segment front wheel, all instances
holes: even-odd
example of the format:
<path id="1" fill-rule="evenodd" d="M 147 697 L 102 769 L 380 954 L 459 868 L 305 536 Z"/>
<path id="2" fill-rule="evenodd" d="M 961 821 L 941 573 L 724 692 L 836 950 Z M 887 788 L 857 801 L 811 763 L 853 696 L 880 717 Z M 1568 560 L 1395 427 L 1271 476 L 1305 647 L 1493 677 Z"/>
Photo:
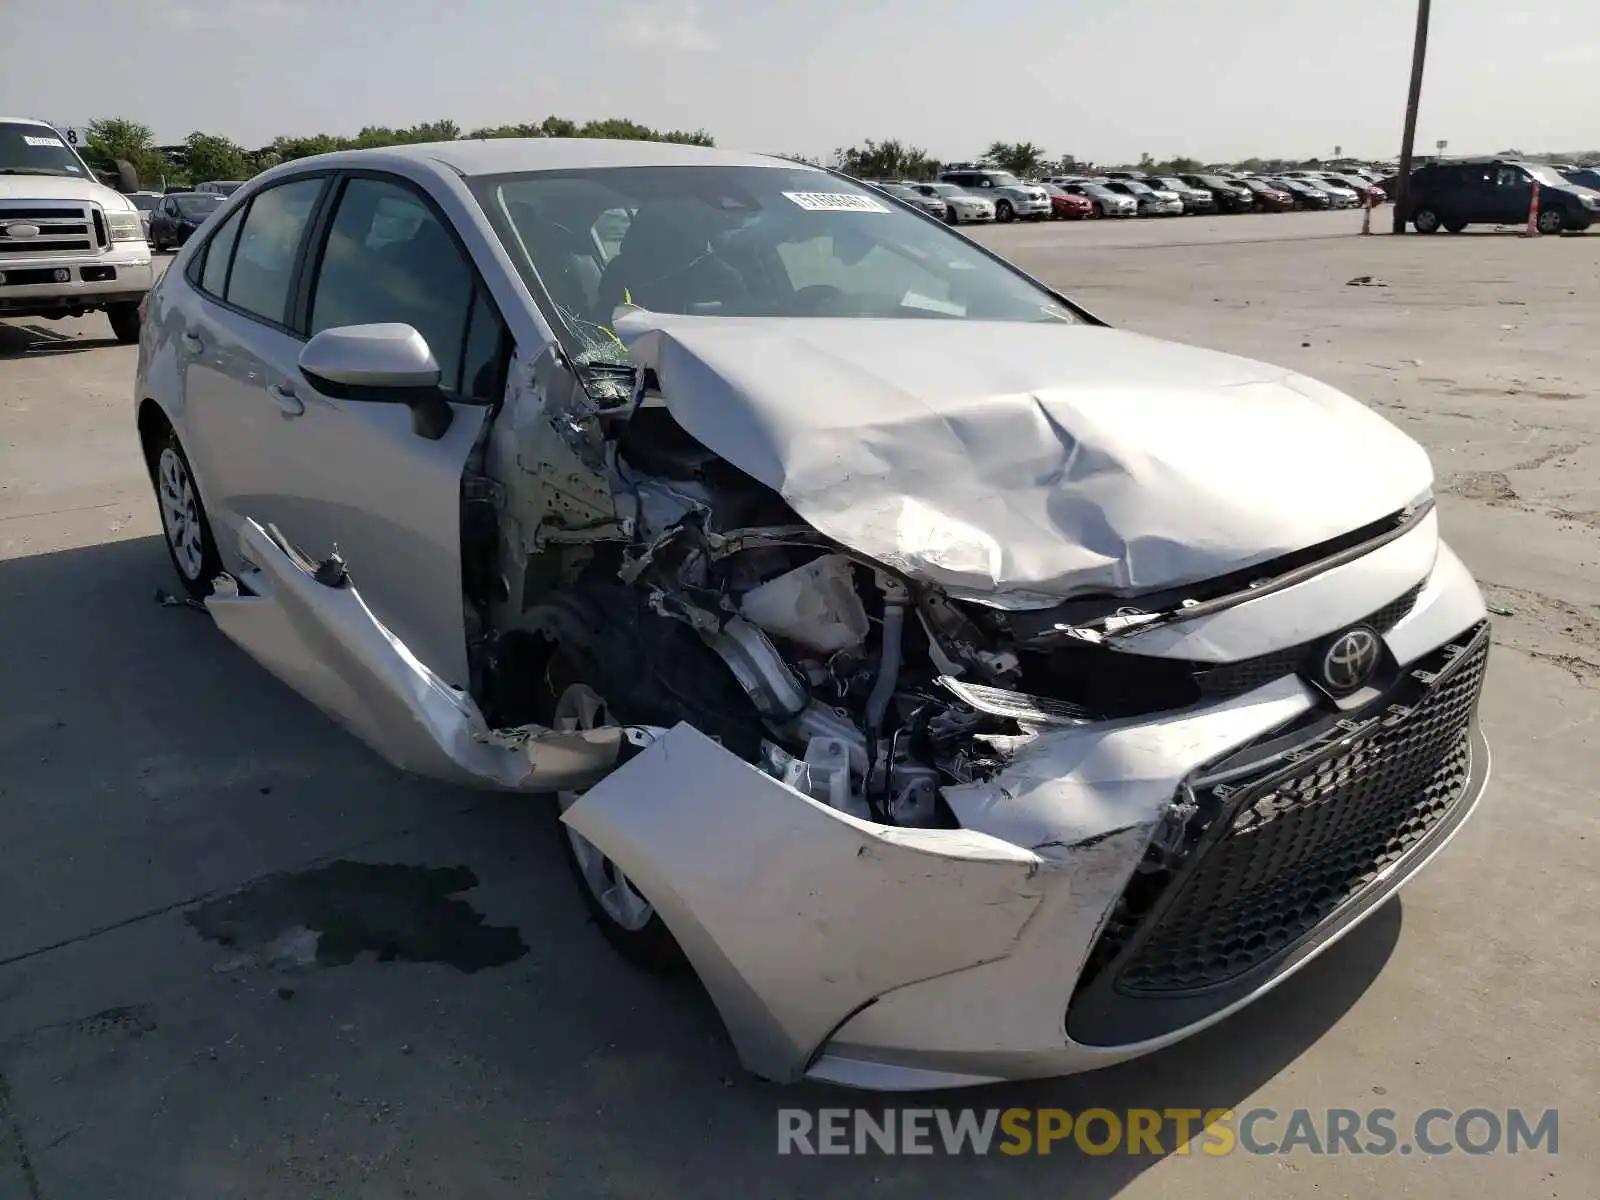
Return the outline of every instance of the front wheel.
<path id="1" fill-rule="evenodd" d="M 106 306 L 106 313 L 113 333 L 117 341 L 122 344 L 130 344 L 139 342 L 141 325 L 138 302 L 121 302 Z"/>
<path id="2" fill-rule="evenodd" d="M 535 679 L 535 709 L 542 722 L 556 728 L 577 729 L 616 725 L 671 726 L 684 719 L 734 754 L 753 761 L 766 734 L 754 706 L 728 667 L 686 624 L 651 612 L 631 589 L 602 585 L 561 595 L 530 614 L 530 624 L 550 649 L 542 670 L 530 660 L 515 676 Z M 687 964 L 682 950 L 646 895 L 595 845 L 560 821 L 559 826 L 564 853 L 589 914 L 613 948 L 632 963 L 659 974 L 674 974 Z M 558 794 L 561 813 L 581 800 L 579 791 Z"/>
<path id="3" fill-rule="evenodd" d="M 999 200 L 996 205 L 996 218 L 999 223 L 1009 223 L 1014 219 L 1015 213 L 1012 205 L 1007 200 Z"/>

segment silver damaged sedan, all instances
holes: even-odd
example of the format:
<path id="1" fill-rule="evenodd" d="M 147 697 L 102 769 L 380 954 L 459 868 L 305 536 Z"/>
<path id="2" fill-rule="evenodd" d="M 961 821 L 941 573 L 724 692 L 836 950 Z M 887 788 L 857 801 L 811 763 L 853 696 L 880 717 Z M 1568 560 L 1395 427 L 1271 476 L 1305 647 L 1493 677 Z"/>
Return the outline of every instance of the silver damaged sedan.
<path id="1" fill-rule="evenodd" d="M 752 1073 L 898 1090 L 1077 1072 L 1150 1052 L 1217 1022 L 1284 980 L 1368 915 L 1447 843 L 1481 798 L 1490 764 L 1476 717 L 1490 639 L 1480 590 L 1439 535 L 1429 460 L 1413 441 L 1357 401 L 1293 371 L 1117 330 L 971 241 L 836 174 L 772 158 L 675 145 L 503 139 L 342 153 L 281 165 L 244 185 L 180 253 L 149 300 L 139 352 L 135 416 L 175 570 L 225 635 L 398 768 L 465 785 L 546 794 L 577 884 L 609 941 L 644 968 L 697 971 Z"/>

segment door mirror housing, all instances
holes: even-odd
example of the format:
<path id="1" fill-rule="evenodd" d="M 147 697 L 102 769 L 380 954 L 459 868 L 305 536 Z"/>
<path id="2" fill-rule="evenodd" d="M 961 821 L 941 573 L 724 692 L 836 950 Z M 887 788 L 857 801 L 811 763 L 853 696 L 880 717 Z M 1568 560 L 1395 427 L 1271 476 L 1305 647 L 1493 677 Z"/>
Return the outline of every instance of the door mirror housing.
<path id="1" fill-rule="evenodd" d="M 450 426 L 454 414 L 439 388 L 440 368 L 425 338 L 410 324 L 384 323 L 329 328 L 313 336 L 300 353 L 298 361 L 301 372 L 316 389 L 331 398 L 355 401 L 407 404 L 413 412 L 413 427 L 419 436 L 437 441 Z"/>

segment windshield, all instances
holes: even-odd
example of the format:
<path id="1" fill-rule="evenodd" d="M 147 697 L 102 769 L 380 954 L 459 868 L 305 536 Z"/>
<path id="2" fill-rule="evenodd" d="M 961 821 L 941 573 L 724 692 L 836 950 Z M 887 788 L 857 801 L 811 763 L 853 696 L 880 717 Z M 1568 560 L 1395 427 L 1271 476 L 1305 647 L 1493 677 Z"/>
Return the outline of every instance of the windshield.
<path id="1" fill-rule="evenodd" d="M 216 210 L 225 200 L 224 196 L 207 194 L 180 195 L 174 198 L 182 216 L 193 218 L 201 218 Z"/>
<path id="2" fill-rule="evenodd" d="M 572 342 L 568 350 L 579 365 L 629 361 L 610 329 L 617 307 L 629 304 L 662 313 L 773 318 L 812 317 L 1077 322 L 1063 303 L 960 236 L 851 182 L 813 170 L 789 167 L 654 167 L 564 170 L 470 179 L 471 189 L 534 295 L 548 296 L 551 323 Z"/>
<path id="3" fill-rule="evenodd" d="M 1213 188 L 1221 188 L 1226 189 L 1236 186 L 1235 184 L 1218 176 L 1209 175 L 1199 177 L 1205 186 Z"/>
<path id="4" fill-rule="evenodd" d="M 1005 172 L 989 172 L 986 177 L 993 186 L 999 188 L 1012 188 L 1022 186 L 1021 182 L 1015 175 Z"/>
<path id="5" fill-rule="evenodd" d="M 928 185 L 923 185 L 924 190 L 930 190 L 944 198 L 968 198 L 969 194 L 955 185 L 939 183 Z"/>
<path id="6" fill-rule="evenodd" d="M 1175 178 L 1164 178 L 1157 179 L 1156 183 L 1161 187 L 1167 190 L 1180 191 L 1188 190 L 1188 186 L 1181 181 Z"/>
<path id="7" fill-rule="evenodd" d="M 38 124 L 0 123 L 0 174 L 33 175 L 91 178 L 76 154 L 52 128 Z"/>
<path id="8" fill-rule="evenodd" d="M 1116 193 L 1103 185 L 1095 184 L 1073 185 L 1074 190 L 1080 190 L 1085 194 L 1102 197 L 1117 197 Z"/>
<path id="9" fill-rule="evenodd" d="M 1122 190 L 1136 195 L 1152 193 L 1152 189 L 1147 185 L 1139 181 L 1119 180 L 1116 185 L 1118 190 Z"/>

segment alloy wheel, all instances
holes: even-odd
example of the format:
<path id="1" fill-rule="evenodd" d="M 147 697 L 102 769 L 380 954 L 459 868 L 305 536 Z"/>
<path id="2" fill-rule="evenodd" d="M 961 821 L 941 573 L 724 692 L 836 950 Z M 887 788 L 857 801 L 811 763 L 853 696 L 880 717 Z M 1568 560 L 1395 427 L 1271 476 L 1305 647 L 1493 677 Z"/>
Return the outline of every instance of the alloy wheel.
<path id="1" fill-rule="evenodd" d="M 563 822 L 563 832 L 568 839 L 584 883 L 604 912 L 623 929 L 633 933 L 644 929 L 654 915 L 653 907 L 633 886 L 622 871 L 591 842 Z M 565 731 L 590 730 L 615 725 L 602 697 L 585 684 L 575 683 L 565 689 L 557 701 L 553 718 L 554 728 Z M 566 791 L 557 794 L 559 807 L 563 813 L 580 799 L 582 792 Z"/>
<path id="2" fill-rule="evenodd" d="M 193 583 L 200 579 L 204 563 L 203 527 L 196 498 L 196 492 L 186 464 L 175 448 L 168 446 L 161 451 L 157 469 L 159 498 L 164 531 L 176 565 L 185 579 Z"/>

